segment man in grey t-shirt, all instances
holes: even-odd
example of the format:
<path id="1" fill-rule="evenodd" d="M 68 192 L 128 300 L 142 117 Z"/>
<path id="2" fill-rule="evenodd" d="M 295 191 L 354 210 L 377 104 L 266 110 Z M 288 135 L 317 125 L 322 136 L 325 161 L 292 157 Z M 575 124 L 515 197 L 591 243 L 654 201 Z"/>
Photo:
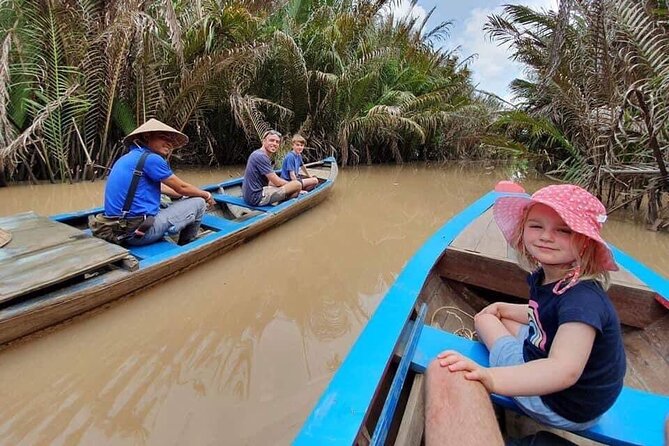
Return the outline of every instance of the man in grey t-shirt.
<path id="1" fill-rule="evenodd" d="M 255 206 L 263 206 L 268 204 L 280 202 L 298 195 L 302 187 L 299 181 L 287 181 L 278 176 L 273 170 L 270 158 L 278 149 L 280 142 L 281 134 L 273 129 L 264 133 L 262 137 L 262 147 L 252 152 L 247 162 L 242 187 L 243 197 L 246 202 Z"/>

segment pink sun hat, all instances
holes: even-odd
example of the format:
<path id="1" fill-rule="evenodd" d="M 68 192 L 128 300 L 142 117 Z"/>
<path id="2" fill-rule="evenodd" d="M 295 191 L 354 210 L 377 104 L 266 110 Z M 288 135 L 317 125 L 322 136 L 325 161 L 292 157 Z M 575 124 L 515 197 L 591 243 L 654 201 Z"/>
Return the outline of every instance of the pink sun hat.
<path id="1" fill-rule="evenodd" d="M 531 205 L 541 203 L 550 207 L 558 214 L 571 230 L 586 236 L 598 243 L 596 256 L 597 262 L 609 271 L 615 271 L 619 269 L 607 244 L 600 235 L 600 231 L 607 218 L 605 207 L 597 198 L 584 189 L 577 185 L 549 185 L 534 193 L 531 197 L 525 196 L 507 196 L 498 198 L 493 207 L 494 218 L 506 240 L 510 243 L 526 209 Z"/>

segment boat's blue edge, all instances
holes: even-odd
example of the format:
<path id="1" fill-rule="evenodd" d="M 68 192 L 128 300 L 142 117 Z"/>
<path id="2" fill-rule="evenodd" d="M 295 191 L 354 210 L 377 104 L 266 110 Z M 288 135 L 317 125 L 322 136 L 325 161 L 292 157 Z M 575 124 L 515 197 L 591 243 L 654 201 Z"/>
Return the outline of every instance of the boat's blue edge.
<path id="1" fill-rule="evenodd" d="M 614 246 L 609 245 L 614 255 L 616 262 L 643 282 L 650 288 L 654 290 L 664 302 L 664 306 L 669 308 L 669 281 L 650 268 Z"/>
<path id="2" fill-rule="evenodd" d="M 485 195 L 455 216 L 426 242 L 404 268 L 364 329 L 294 441 L 294 445 L 351 445 L 356 437 L 364 419 L 378 385 L 392 355 L 393 351 L 417 299 L 427 273 L 438 259 L 447 245 L 473 220 L 488 209 L 493 203 L 498 194 L 493 191 Z"/>
<path id="3" fill-rule="evenodd" d="M 425 243 L 409 261 L 383 299 L 302 427 L 293 444 L 298 445 L 349 445 L 353 443 L 363 422 L 383 374 L 392 356 L 395 346 L 414 307 L 420 291 L 430 270 L 447 247 L 468 224 L 487 210 L 498 197 L 515 194 L 493 192 L 485 195 L 448 221 Z M 620 265 L 636 276 L 666 300 L 669 296 L 669 281 L 622 251 L 611 245 L 616 260 Z"/>
<path id="4" fill-rule="evenodd" d="M 202 224 L 215 232 L 198 239 L 186 245 L 182 246 L 166 242 L 160 242 L 144 247 L 128 247 L 129 251 L 138 258 L 140 269 L 149 267 L 181 255 L 187 252 L 249 227 L 268 216 L 282 213 L 293 206 L 300 200 L 309 199 L 315 194 L 324 193 L 334 185 L 334 181 L 328 178 L 317 188 L 308 194 L 291 199 L 274 206 L 266 206 L 261 208 L 249 206 L 248 207 L 262 212 L 241 222 L 236 222 L 210 215 L 205 215 Z M 97 207 L 78 211 L 53 215 L 48 218 L 65 223 L 69 221 L 78 220 L 104 211 L 103 207 Z M 224 188 L 228 186 L 237 185 L 242 182 L 242 178 L 234 178 L 221 183 L 216 183 L 201 187 L 205 190 L 216 190 L 221 184 Z M 331 156 L 320 161 L 325 164 L 336 163 L 336 159 Z"/>

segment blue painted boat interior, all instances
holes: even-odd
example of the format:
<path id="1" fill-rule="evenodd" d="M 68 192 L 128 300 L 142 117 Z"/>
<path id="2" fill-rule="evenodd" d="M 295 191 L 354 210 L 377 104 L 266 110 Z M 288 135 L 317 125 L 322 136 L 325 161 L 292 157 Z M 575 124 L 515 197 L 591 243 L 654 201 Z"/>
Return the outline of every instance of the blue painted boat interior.
<path id="1" fill-rule="evenodd" d="M 315 194 L 320 193 L 333 185 L 332 179 L 327 179 L 307 194 L 293 198 L 272 206 L 255 206 L 248 204 L 239 196 L 223 193 L 219 190 L 239 190 L 243 178 L 235 178 L 223 182 L 202 186 L 202 189 L 212 193 L 212 198 L 219 204 L 224 205 L 228 204 L 248 209 L 257 213 L 239 220 L 228 219 L 209 212 L 203 218 L 201 228 L 209 233 L 184 246 L 180 246 L 167 236 L 161 241 L 144 246 L 126 246 L 130 253 L 138 259 L 140 268 L 144 268 L 180 255 L 203 245 L 228 236 L 236 232 L 253 225 L 269 216 L 278 214 L 293 206 L 299 200 L 308 199 Z M 49 217 L 53 220 L 68 224 L 81 224 L 90 215 L 103 212 L 103 208 L 99 207 L 76 212 L 59 214 Z M 335 158 L 331 157 L 321 160 L 325 167 L 336 162 Z M 84 228 L 83 231 L 90 234 L 90 230 Z"/>
<path id="2" fill-rule="evenodd" d="M 302 427 L 293 445 L 352 445 L 365 420 L 380 383 L 404 331 L 414 310 L 420 291 L 431 270 L 443 252 L 466 226 L 490 208 L 497 197 L 516 194 L 489 192 L 455 216 L 430 237 L 409 261 L 383 299 Z M 603 418 L 601 422 L 585 433 L 586 437 L 612 444 L 662 445 L 664 419 L 669 413 L 669 397 L 626 388 L 614 406 Z M 425 325 L 422 330 L 416 353 L 412 357 L 412 370 L 422 372 L 431 359 L 439 352 L 450 348 L 455 349 L 481 363 L 487 364 L 488 352 L 483 344 L 465 339 Z M 623 252 L 612 247 L 617 262 L 644 282 L 665 300 L 669 297 L 669 281 Z M 508 407 L 514 406 L 510 398 L 494 396 L 494 401 Z"/>

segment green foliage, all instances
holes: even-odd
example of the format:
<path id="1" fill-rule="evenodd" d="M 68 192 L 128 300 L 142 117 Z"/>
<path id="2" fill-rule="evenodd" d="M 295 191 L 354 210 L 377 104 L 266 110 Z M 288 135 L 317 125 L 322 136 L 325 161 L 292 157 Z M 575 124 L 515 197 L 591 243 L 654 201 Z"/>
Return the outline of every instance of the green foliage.
<path id="1" fill-rule="evenodd" d="M 565 180 L 601 189 L 603 177 L 623 185 L 635 183 L 628 178 L 617 179 L 611 172 L 621 165 L 655 162 L 666 184 L 665 150 L 669 145 L 669 32 L 666 23 L 666 5 L 654 1 L 614 0 L 561 2 L 560 12 L 537 11 L 524 6 L 506 5 L 503 14 L 491 16 L 485 29 L 496 42 L 510 45 L 515 59 L 525 64 L 530 80 L 515 80 L 510 86 L 520 102 L 518 111 L 500 114 L 494 128 L 505 133 L 511 147 L 515 141 L 526 146 L 529 158 L 535 156 L 543 159 L 544 169 Z"/>
<path id="2" fill-rule="evenodd" d="M 0 36 L 4 38 L 1 60 L 6 60 L 8 69 L 0 72 L 0 84 L 9 86 L 0 102 L 0 165 L 14 179 L 76 180 L 85 172 L 103 174 L 123 150 L 120 140 L 138 124 L 154 116 L 188 133 L 192 142 L 186 162 L 243 162 L 265 129 L 276 128 L 286 134 L 299 131 L 307 137 L 310 157 L 336 154 L 343 164 L 434 158 L 469 156 L 477 152 L 498 105 L 477 96 L 471 84 L 469 69 L 454 55 L 434 46 L 448 37 L 449 21 L 430 30 L 411 16 L 397 17 L 390 14 L 391 0 L 289 0 L 262 2 L 251 0 L 202 0 L 195 2 L 171 0 L 101 2 L 94 0 L 7 0 L 0 3 Z"/>

